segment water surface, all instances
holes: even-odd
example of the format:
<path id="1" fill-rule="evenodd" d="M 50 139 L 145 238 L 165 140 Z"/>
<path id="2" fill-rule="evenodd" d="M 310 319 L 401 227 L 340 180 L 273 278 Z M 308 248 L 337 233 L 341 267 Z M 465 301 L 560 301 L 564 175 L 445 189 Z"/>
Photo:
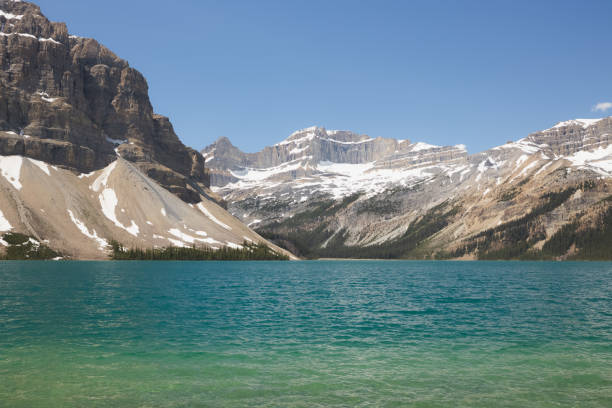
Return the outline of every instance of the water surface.
<path id="1" fill-rule="evenodd" d="M 612 263 L 436 262 L 346 262 L 58 262 L 0 262 L 0 407 L 255 407 L 612 407 Z"/>

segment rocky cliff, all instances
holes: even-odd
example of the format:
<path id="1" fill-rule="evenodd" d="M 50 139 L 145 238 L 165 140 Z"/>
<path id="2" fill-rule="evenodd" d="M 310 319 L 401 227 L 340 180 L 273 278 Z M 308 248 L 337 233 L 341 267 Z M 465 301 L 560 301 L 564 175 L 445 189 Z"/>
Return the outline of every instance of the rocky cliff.
<path id="1" fill-rule="evenodd" d="M 88 172 L 102 168 L 114 160 L 117 154 L 136 165 L 146 174 L 187 202 L 196 203 L 206 191 L 208 180 L 203 158 L 198 152 L 183 145 L 176 135 L 168 118 L 155 114 L 148 97 L 148 86 L 144 77 L 127 63 L 94 39 L 70 36 L 64 23 L 50 22 L 36 5 L 25 1 L 0 0 L 0 155 L 21 155 L 81 172 Z"/>
<path id="2" fill-rule="evenodd" d="M 70 259 L 108 259 L 113 240 L 129 248 L 196 247 L 242 249 L 247 255 L 253 245 L 269 243 L 212 201 L 202 155 L 181 143 L 167 118 L 155 114 L 149 100 L 146 81 L 140 73 L 95 40 L 70 36 L 65 24 L 48 21 L 37 6 L 29 2 L 0 0 L 0 258 L 16 253 L 25 258 L 46 257 L 53 254 Z M 277 254 L 286 253 L 279 248 L 271 246 Z"/>
<path id="3" fill-rule="evenodd" d="M 304 256 L 316 257 L 463 258 L 561 258 L 585 256 L 583 251 L 593 249 L 597 243 L 585 244 L 587 237 L 601 236 L 598 242 L 612 245 L 612 226 L 606 218 L 612 191 L 612 118 L 565 121 L 516 141 L 470 156 L 461 145 L 444 147 L 356 135 L 352 133 L 312 128 L 296 132 L 287 139 L 258 153 L 244 155 L 225 138 L 202 151 L 214 176 L 212 188 L 227 200 L 230 212 L 254 227 L 265 236 Z M 573 225 L 590 226 L 580 234 L 567 238 L 568 230 Z M 549 247 L 560 240 L 570 244 L 552 252 Z"/>

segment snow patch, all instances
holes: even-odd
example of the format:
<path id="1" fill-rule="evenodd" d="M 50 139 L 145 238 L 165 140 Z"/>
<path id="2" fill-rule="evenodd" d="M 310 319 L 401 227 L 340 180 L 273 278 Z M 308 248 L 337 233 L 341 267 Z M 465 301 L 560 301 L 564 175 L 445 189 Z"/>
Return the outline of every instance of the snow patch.
<path id="1" fill-rule="evenodd" d="M 174 246 L 184 248 L 182 247 L 186 247 L 185 243 L 181 241 L 170 238 L 167 238 L 167 240 L 171 242 Z"/>
<path id="2" fill-rule="evenodd" d="M 46 102 L 51 103 L 55 102 L 58 98 L 53 98 L 49 96 L 46 92 L 37 92 L 38 95 L 41 96 L 41 99 Z"/>
<path id="3" fill-rule="evenodd" d="M 106 136 L 105 138 L 107 142 L 111 143 L 115 145 L 119 145 L 123 144 L 128 143 L 128 140 L 120 139 L 113 139 Z"/>
<path id="4" fill-rule="evenodd" d="M 305 147 L 299 148 L 296 147 L 289 151 L 289 154 L 293 154 L 294 155 L 302 152 L 308 149 L 309 146 L 307 144 Z"/>
<path id="5" fill-rule="evenodd" d="M 551 129 L 555 129 L 568 126 L 580 126 L 585 129 L 593 125 L 602 120 L 604 119 L 602 118 L 598 118 L 600 119 L 576 119 L 560 122 L 555 125 Z"/>
<path id="6" fill-rule="evenodd" d="M 244 246 L 240 245 L 230 242 L 226 242 L 227 246 L 233 249 L 243 249 L 243 247 Z"/>
<path id="7" fill-rule="evenodd" d="M 512 148 L 518 149 L 528 154 L 533 154 L 538 152 L 542 149 L 539 145 L 530 141 L 526 138 L 522 138 L 515 142 L 511 142 L 497 147 L 495 147 L 491 150 L 496 150 Z"/>
<path id="8" fill-rule="evenodd" d="M 29 158 L 28 159 L 29 161 L 36 166 L 42 171 L 48 175 L 50 175 L 50 172 L 49 167 L 47 164 L 47 163 L 37 160 Z"/>
<path id="9" fill-rule="evenodd" d="M 588 166 L 597 168 L 609 173 L 612 173 L 612 144 L 604 148 L 602 147 L 593 151 L 579 151 L 570 156 L 564 157 L 576 166 Z"/>
<path id="10" fill-rule="evenodd" d="M 535 176 L 536 176 L 541 173 L 547 168 L 555 162 L 551 161 L 550 161 L 540 168 L 535 174 Z"/>
<path id="11" fill-rule="evenodd" d="M 8 231 L 12 229 L 12 227 L 8 220 L 5 217 L 2 211 L 0 209 L 0 232 L 3 232 Z M 7 246 L 9 245 L 4 245 Z"/>
<path id="12" fill-rule="evenodd" d="M 139 227 L 132 219 L 129 227 L 124 226 L 116 217 L 116 213 L 115 210 L 118 203 L 117 197 L 113 189 L 105 188 L 99 196 L 101 207 L 104 215 L 118 227 L 125 230 L 129 233 L 134 236 L 138 236 L 139 232 Z"/>
<path id="13" fill-rule="evenodd" d="M 21 190 L 22 186 L 20 182 L 20 176 L 23 159 L 21 156 L 0 156 L 0 171 L 2 175 L 6 178 L 8 182 L 12 184 L 15 189 Z"/>
<path id="14" fill-rule="evenodd" d="M 55 44 L 61 45 L 61 43 L 51 38 L 39 38 L 39 41 L 44 42 L 51 42 Z M 55 100 L 58 98 L 52 98 Z"/>
<path id="15" fill-rule="evenodd" d="M 262 220 L 258 219 L 253 220 L 250 224 L 249 222 L 248 227 L 250 227 L 252 225 L 256 224 L 261 223 Z"/>
<path id="16" fill-rule="evenodd" d="M 220 244 L 220 242 L 215 240 L 211 238 L 197 238 L 187 234 L 183 232 L 176 228 L 172 228 L 168 232 L 182 241 L 176 241 L 177 242 L 183 242 L 191 244 L 195 244 L 197 240 L 197 242 L 212 244 Z M 172 242 L 175 244 L 175 240 L 168 238 Z"/>
<path id="17" fill-rule="evenodd" d="M 528 158 L 528 156 L 526 155 L 522 155 L 517 159 L 516 164 L 516 166 L 517 168 L 521 166 Z"/>
<path id="18" fill-rule="evenodd" d="M 73 212 L 69 208 L 67 211 L 72 221 L 83 234 L 89 238 L 95 240 L 98 244 L 100 251 L 104 251 L 108 245 L 108 242 L 104 239 L 98 236 L 95 230 L 91 233 L 84 223 L 74 216 Z"/>
<path id="19" fill-rule="evenodd" d="M 435 148 L 439 148 L 440 146 L 430 144 L 422 142 L 416 142 L 412 147 L 411 151 L 414 152 L 418 151 L 427 150 Z"/>
<path id="20" fill-rule="evenodd" d="M 91 185 L 90 189 L 98 193 L 101 187 L 106 187 L 109 178 L 115 168 L 117 161 L 115 161 L 108 166 L 107 166 Z M 87 177 L 89 176 L 84 176 Z"/>
<path id="21" fill-rule="evenodd" d="M 21 20 L 23 17 L 23 15 L 17 15 L 0 10 L 0 16 L 4 16 L 7 20 Z"/>
<path id="22" fill-rule="evenodd" d="M 226 224 L 225 224 L 219 220 L 204 206 L 202 202 L 201 202 L 197 204 L 197 208 L 203 213 L 211 220 L 223 228 L 227 230 L 232 230 L 232 228 Z"/>
<path id="23" fill-rule="evenodd" d="M 192 244 L 195 243 L 196 240 L 197 239 L 183 232 L 176 228 L 174 228 L 167 231 L 171 234 L 185 242 Z"/>

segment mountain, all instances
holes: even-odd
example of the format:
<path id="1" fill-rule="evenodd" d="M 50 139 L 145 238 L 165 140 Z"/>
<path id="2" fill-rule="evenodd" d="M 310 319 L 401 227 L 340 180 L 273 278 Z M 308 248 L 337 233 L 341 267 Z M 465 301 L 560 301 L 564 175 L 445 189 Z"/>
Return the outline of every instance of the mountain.
<path id="1" fill-rule="evenodd" d="M 245 242 L 267 242 L 214 203 L 216 196 L 209 190 L 209 178 L 201 153 L 182 145 L 168 118 L 155 114 L 149 99 L 147 82 L 140 73 L 95 40 L 70 35 L 64 23 L 50 22 L 35 4 L 23 1 L 0 0 L 0 191 L 0 241 L 0 252 L 10 245 L 6 233 L 18 233 L 30 238 L 30 246 L 47 248 L 66 257 L 80 259 L 103 259 L 108 257 L 109 241 L 115 240 L 128 247 L 149 247 L 207 245 L 214 248 L 239 247 Z"/>
<path id="2" fill-rule="evenodd" d="M 262 234 L 298 254 L 309 257 L 515 259 L 611 258 L 612 230 L 611 190 L 612 172 L 612 118 L 566 121 L 516 141 L 470 156 L 463 146 L 435 146 L 420 142 L 369 137 L 345 131 L 331 131 L 316 127 L 300 130 L 285 140 L 258 153 L 243 153 L 223 137 L 202 151 L 211 175 L 212 189 L 226 199 L 230 212 Z"/>
<path id="3" fill-rule="evenodd" d="M 189 203 L 199 202 L 199 195 L 205 192 L 208 180 L 201 155 L 181 143 L 167 118 L 154 113 L 148 97 L 148 86 L 144 77 L 127 63 L 93 39 L 70 36 L 65 24 L 47 21 L 37 5 L 22 1 L 2 1 L 0 16 L 0 95 L 0 155 L 21 155 L 82 172 L 89 172 L 103 167 L 115 160 L 117 154 L 134 163 L 146 174 Z"/>

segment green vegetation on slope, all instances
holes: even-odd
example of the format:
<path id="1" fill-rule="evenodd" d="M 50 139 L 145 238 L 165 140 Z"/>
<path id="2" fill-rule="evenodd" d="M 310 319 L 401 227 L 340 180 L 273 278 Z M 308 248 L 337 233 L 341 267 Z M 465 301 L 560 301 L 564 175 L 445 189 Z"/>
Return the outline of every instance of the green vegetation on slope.
<path id="1" fill-rule="evenodd" d="M 9 232 L 2 235 L 2 240 L 8 244 L 5 254 L 0 256 L 0 260 L 48 260 L 61 257 L 61 255 L 51 249 L 47 246 L 28 236 L 18 233 Z"/>
<path id="2" fill-rule="evenodd" d="M 111 259 L 116 260 L 159 260 L 176 261 L 183 260 L 206 261 L 235 260 L 239 261 L 258 260 L 288 260 L 289 258 L 285 255 L 277 253 L 264 244 L 257 244 L 245 242 L 242 244 L 242 248 L 235 248 L 223 247 L 219 249 L 214 249 L 207 247 L 171 247 L 146 249 L 134 248 L 128 249 L 116 241 L 111 241 L 112 252 Z"/>
<path id="3" fill-rule="evenodd" d="M 552 211 L 560 206 L 571 197 L 578 187 L 570 187 L 558 192 L 547 193 L 541 197 L 542 203 L 531 210 L 528 214 L 515 220 L 509 221 L 494 228 L 483 231 L 472 238 L 463 246 L 444 256 L 455 258 L 477 251 L 478 258 L 484 260 L 507 259 L 523 259 L 540 258 L 539 254 L 531 250 L 532 246 L 537 242 L 546 238 L 545 231 L 539 217 Z"/>
<path id="4" fill-rule="evenodd" d="M 429 251 L 425 249 L 424 245 L 430 237 L 445 228 L 459 211 L 459 207 L 450 207 L 450 202 L 445 202 L 431 209 L 425 214 L 410 224 L 402 236 L 394 240 L 379 245 L 365 246 L 346 246 L 347 230 L 334 231 L 330 229 L 324 216 L 334 214 L 346 205 L 346 201 L 331 206 L 327 203 L 311 211 L 301 213 L 282 223 L 273 224 L 257 231 L 264 237 L 286 247 L 296 248 L 300 256 L 313 259 L 320 258 L 393 259 L 422 259 L 429 256 Z M 314 223 L 315 227 L 310 229 L 304 226 L 307 222 Z M 318 219 L 311 217 L 313 213 L 318 215 Z"/>
<path id="5" fill-rule="evenodd" d="M 612 260 L 612 206 L 609 202 L 606 207 L 592 223 L 586 223 L 583 226 L 579 217 L 573 222 L 566 225 L 559 229 L 544 245 L 541 252 L 543 257 L 550 258 L 561 257 L 568 254 L 568 259 L 579 260 Z M 576 249 L 572 252 L 572 247 Z"/>
<path id="6" fill-rule="evenodd" d="M 574 221 L 562 227 L 546 241 L 541 249 L 533 248 L 536 243 L 547 238 L 542 217 L 561 206 L 578 190 L 587 191 L 595 189 L 595 182 L 587 181 L 578 185 L 556 192 L 547 193 L 541 197 L 542 203 L 524 216 L 480 233 L 468 240 L 463 246 L 452 252 L 441 254 L 440 258 L 454 258 L 476 252 L 479 259 L 484 260 L 543 260 L 564 258 L 586 260 L 612 260 L 612 210 L 608 207 L 612 201 L 608 199 L 602 201 L 608 210 L 602 212 L 593 225 L 582 225 L 579 217 Z"/>

